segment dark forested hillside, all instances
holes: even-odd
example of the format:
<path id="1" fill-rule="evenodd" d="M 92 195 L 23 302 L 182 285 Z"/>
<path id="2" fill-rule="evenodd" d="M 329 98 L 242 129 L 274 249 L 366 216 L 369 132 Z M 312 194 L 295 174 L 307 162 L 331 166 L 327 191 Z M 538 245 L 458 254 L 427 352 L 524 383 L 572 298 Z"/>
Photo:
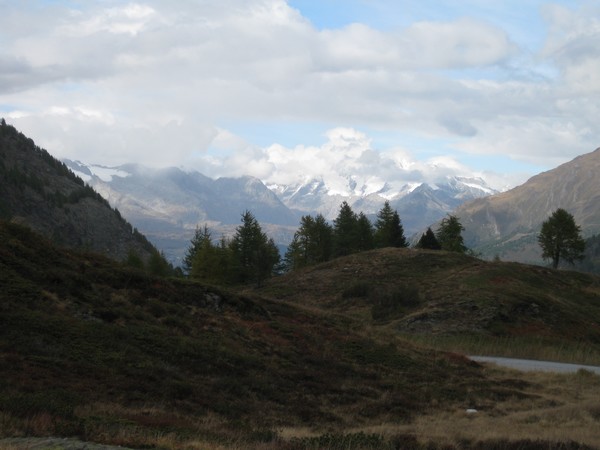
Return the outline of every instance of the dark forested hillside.
<path id="1" fill-rule="evenodd" d="M 155 250 L 152 245 L 114 210 L 110 206 L 103 198 L 76 176 L 63 164 L 50 155 L 47 151 L 36 146 L 32 139 L 25 136 L 3 120 L 0 125 L 0 219 L 25 224 L 58 244 L 74 248 L 81 248 L 96 251 L 121 261 L 132 251 L 143 259 L 147 259 Z"/>

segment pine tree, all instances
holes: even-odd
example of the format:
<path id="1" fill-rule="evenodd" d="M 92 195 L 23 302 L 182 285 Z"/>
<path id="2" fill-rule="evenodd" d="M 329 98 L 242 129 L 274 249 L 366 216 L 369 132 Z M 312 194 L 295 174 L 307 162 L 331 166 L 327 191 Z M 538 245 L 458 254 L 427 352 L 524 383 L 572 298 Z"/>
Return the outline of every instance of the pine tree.
<path id="1" fill-rule="evenodd" d="M 287 250 L 284 259 L 284 264 L 287 270 L 294 270 L 306 266 L 326 261 L 330 259 L 332 250 L 332 228 L 320 213 L 314 218 L 311 216 L 302 216 L 299 229 L 295 232 L 294 237 Z"/>
<path id="2" fill-rule="evenodd" d="M 190 274 L 194 261 L 196 254 L 200 249 L 204 247 L 205 242 L 211 240 L 211 234 L 206 224 L 203 228 L 196 227 L 196 229 L 193 237 L 192 237 L 190 245 L 187 250 L 183 260 L 183 269 L 186 274 Z"/>
<path id="3" fill-rule="evenodd" d="M 356 252 L 358 244 L 357 231 L 357 224 L 358 218 L 346 201 L 341 204 L 339 214 L 334 221 L 333 232 L 333 253 L 336 257 L 348 255 Z"/>
<path id="4" fill-rule="evenodd" d="M 416 245 L 416 248 L 436 250 L 441 250 L 441 246 L 431 228 L 428 228 L 426 232 L 422 235 L 420 239 Z"/>
<path id="5" fill-rule="evenodd" d="M 284 256 L 284 266 L 286 271 L 291 271 L 296 270 L 304 266 L 303 251 L 297 231 L 288 247 Z"/>
<path id="6" fill-rule="evenodd" d="M 378 248 L 389 247 L 408 247 L 408 243 L 404 234 L 404 231 L 398 212 L 392 209 L 388 201 L 385 201 L 384 205 L 377 215 L 377 220 L 375 226 L 375 243 Z"/>
<path id="7" fill-rule="evenodd" d="M 165 257 L 164 253 L 154 250 L 151 254 L 148 260 L 147 267 L 148 272 L 152 275 L 156 276 L 165 277 L 170 275 L 173 273 L 173 269 Z"/>
<path id="8" fill-rule="evenodd" d="M 327 261 L 331 259 L 333 248 L 333 229 L 322 214 L 318 214 L 314 220 L 314 226 L 311 234 L 313 242 L 312 249 L 314 262 L 319 263 Z"/>
<path id="9" fill-rule="evenodd" d="M 232 252 L 233 266 L 232 278 L 236 281 L 242 283 L 255 282 L 258 286 L 262 283 L 264 279 L 271 275 L 273 268 L 279 261 L 279 252 L 272 239 L 268 238 L 253 215 L 250 211 L 245 211 L 242 215 L 242 225 L 237 227 L 235 235 L 230 243 L 230 248 Z"/>
<path id="10" fill-rule="evenodd" d="M 373 227 L 370 221 L 366 215 L 362 212 L 360 212 L 357 218 L 356 225 L 356 251 L 360 252 L 361 251 L 371 250 L 375 247 L 374 242 L 374 234 Z"/>

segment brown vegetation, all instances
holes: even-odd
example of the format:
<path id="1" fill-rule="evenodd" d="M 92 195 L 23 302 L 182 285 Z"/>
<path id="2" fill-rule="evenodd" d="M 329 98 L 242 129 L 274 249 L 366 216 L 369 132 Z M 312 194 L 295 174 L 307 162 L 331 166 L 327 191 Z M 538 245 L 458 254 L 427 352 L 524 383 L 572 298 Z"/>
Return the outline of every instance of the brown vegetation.
<path id="1" fill-rule="evenodd" d="M 443 300 L 451 310 L 453 294 L 441 295 L 443 287 L 461 295 L 459 303 L 479 292 L 483 309 L 490 283 L 507 287 L 495 291 L 505 303 L 513 293 L 546 293 L 540 302 L 541 316 L 575 304 L 569 295 L 584 295 L 584 302 L 560 326 L 549 320 L 551 330 L 571 330 L 573 338 L 588 336 L 593 345 L 594 330 L 578 330 L 595 310 L 585 302 L 597 298 L 599 285 L 584 275 L 561 275 L 509 265 L 490 265 L 465 256 L 395 249 L 355 255 L 274 280 L 264 288 L 239 294 L 184 280 L 152 277 L 97 255 L 60 250 L 22 226 L 0 222 L 0 436 L 73 436 L 83 440 L 137 448 L 253 448 L 258 449 L 345 448 L 586 448 L 576 443 L 598 446 L 598 437 L 582 431 L 600 421 L 595 400 L 599 387 L 598 377 L 584 373 L 568 378 L 532 378 L 482 367 L 461 355 L 433 350 L 404 340 L 395 329 L 422 308 L 440 308 Z M 519 318 L 499 330 L 508 333 L 528 323 Z M 576 290 L 561 297 L 552 287 L 561 285 Z M 572 432 L 555 424 L 564 419 Z M 491 337 L 499 329 L 480 329 Z M 469 407 L 480 411 L 474 416 L 465 414 Z M 502 434 L 513 427 L 519 435 Z M 454 317 L 469 317 L 458 309 Z M 376 304 L 379 316 L 371 313 Z"/>

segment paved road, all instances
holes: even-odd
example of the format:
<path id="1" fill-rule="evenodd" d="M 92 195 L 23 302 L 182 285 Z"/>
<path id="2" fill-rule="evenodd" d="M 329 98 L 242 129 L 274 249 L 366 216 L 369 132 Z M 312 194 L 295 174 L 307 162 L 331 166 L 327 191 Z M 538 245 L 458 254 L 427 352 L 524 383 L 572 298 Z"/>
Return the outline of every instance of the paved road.
<path id="1" fill-rule="evenodd" d="M 527 360 L 498 357 L 476 356 L 469 356 L 470 359 L 479 362 L 490 362 L 499 365 L 523 371 L 541 371 L 563 373 L 572 373 L 576 372 L 580 369 L 584 369 L 600 375 L 600 367 L 584 365 L 552 362 L 547 361 Z"/>

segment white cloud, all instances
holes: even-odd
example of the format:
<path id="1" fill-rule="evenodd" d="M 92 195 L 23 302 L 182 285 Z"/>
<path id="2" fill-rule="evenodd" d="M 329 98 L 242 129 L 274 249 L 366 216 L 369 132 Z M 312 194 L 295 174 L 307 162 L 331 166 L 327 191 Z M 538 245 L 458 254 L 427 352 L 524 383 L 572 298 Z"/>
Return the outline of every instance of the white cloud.
<path id="1" fill-rule="evenodd" d="M 213 176 L 231 176 L 250 175 L 260 178 L 268 185 L 292 185 L 305 183 L 314 179 L 323 180 L 328 187 L 331 193 L 346 195 L 362 193 L 367 194 L 376 192 L 386 185 L 393 191 L 399 192 L 407 185 L 417 182 L 427 181 L 434 184 L 450 176 L 482 176 L 455 160 L 452 156 L 438 156 L 419 161 L 408 150 L 396 148 L 381 151 L 371 146 L 371 139 L 364 133 L 351 128 L 340 127 L 329 130 L 325 134 L 326 141 L 318 146 L 306 146 L 300 145 L 290 148 L 277 144 L 262 148 L 247 146 L 242 150 L 222 158 L 212 156 L 201 156 L 197 161 L 198 170 L 209 170 Z M 493 180 L 494 184 L 503 187 L 510 182 L 505 176 L 491 173 L 485 176 Z"/>
<path id="2" fill-rule="evenodd" d="M 440 21 L 427 17 L 408 25 L 379 29 L 359 21 L 340 28 L 317 28 L 283 0 L 179 1 L 112 1 L 74 2 L 78 9 L 69 9 L 65 3 L 37 4 L 9 1 L 0 18 L 0 114 L 14 119 L 14 124 L 54 153 L 104 165 L 133 161 L 170 165 L 203 164 L 207 172 L 241 174 L 245 171 L 273 180 L 325 171 L 330 167 L 360 160 L 361 176 L 396 177 L 387 166 L 422 170 L 417 160 L 398 151 L 374 149 L 369 137 L 355 130 L 374 130 L 391 138 L 411 134 L 422 141 L 431 140 L 430 151 L 441 141 L 454 140 L 453 149 L 476 154 L 499 154 L 547 167 L 598 147 L 595 129 L 600 103 L 600 48 L 600 10 L 594 3 L 582 1 L 572 8 L 549 5 L 541 9 L 548 28 L 544 46 L 537 55 L 518 47 L 509 28 L 465 10 Z M 262 150 L 236 129 L 236 123 L 248 128 L 255 122 L 266 124 L 322 123 L 321 129 L 334 129 L 323 146 L 275 145 Z M 386 147 L 405 148 L 409 145 L 400 141 Z"/>
<path id="3" fill-rule="evenodd" d="M 97 33 L 106 32 L 120 34 L 128 34 L 133 36 L 137 35 L 152 18 L 157 13 L 154 9 L 148 6 L 134 3 L 121 7 L 109 8 L 99 14 L 75 23 L 70 23 L 62 27 L 59 27 L 57 31 L 71 38 L 78 38 L 91 35 Z M 73 18 L 77 19 L 78 14 L 73 14 Z"/>

